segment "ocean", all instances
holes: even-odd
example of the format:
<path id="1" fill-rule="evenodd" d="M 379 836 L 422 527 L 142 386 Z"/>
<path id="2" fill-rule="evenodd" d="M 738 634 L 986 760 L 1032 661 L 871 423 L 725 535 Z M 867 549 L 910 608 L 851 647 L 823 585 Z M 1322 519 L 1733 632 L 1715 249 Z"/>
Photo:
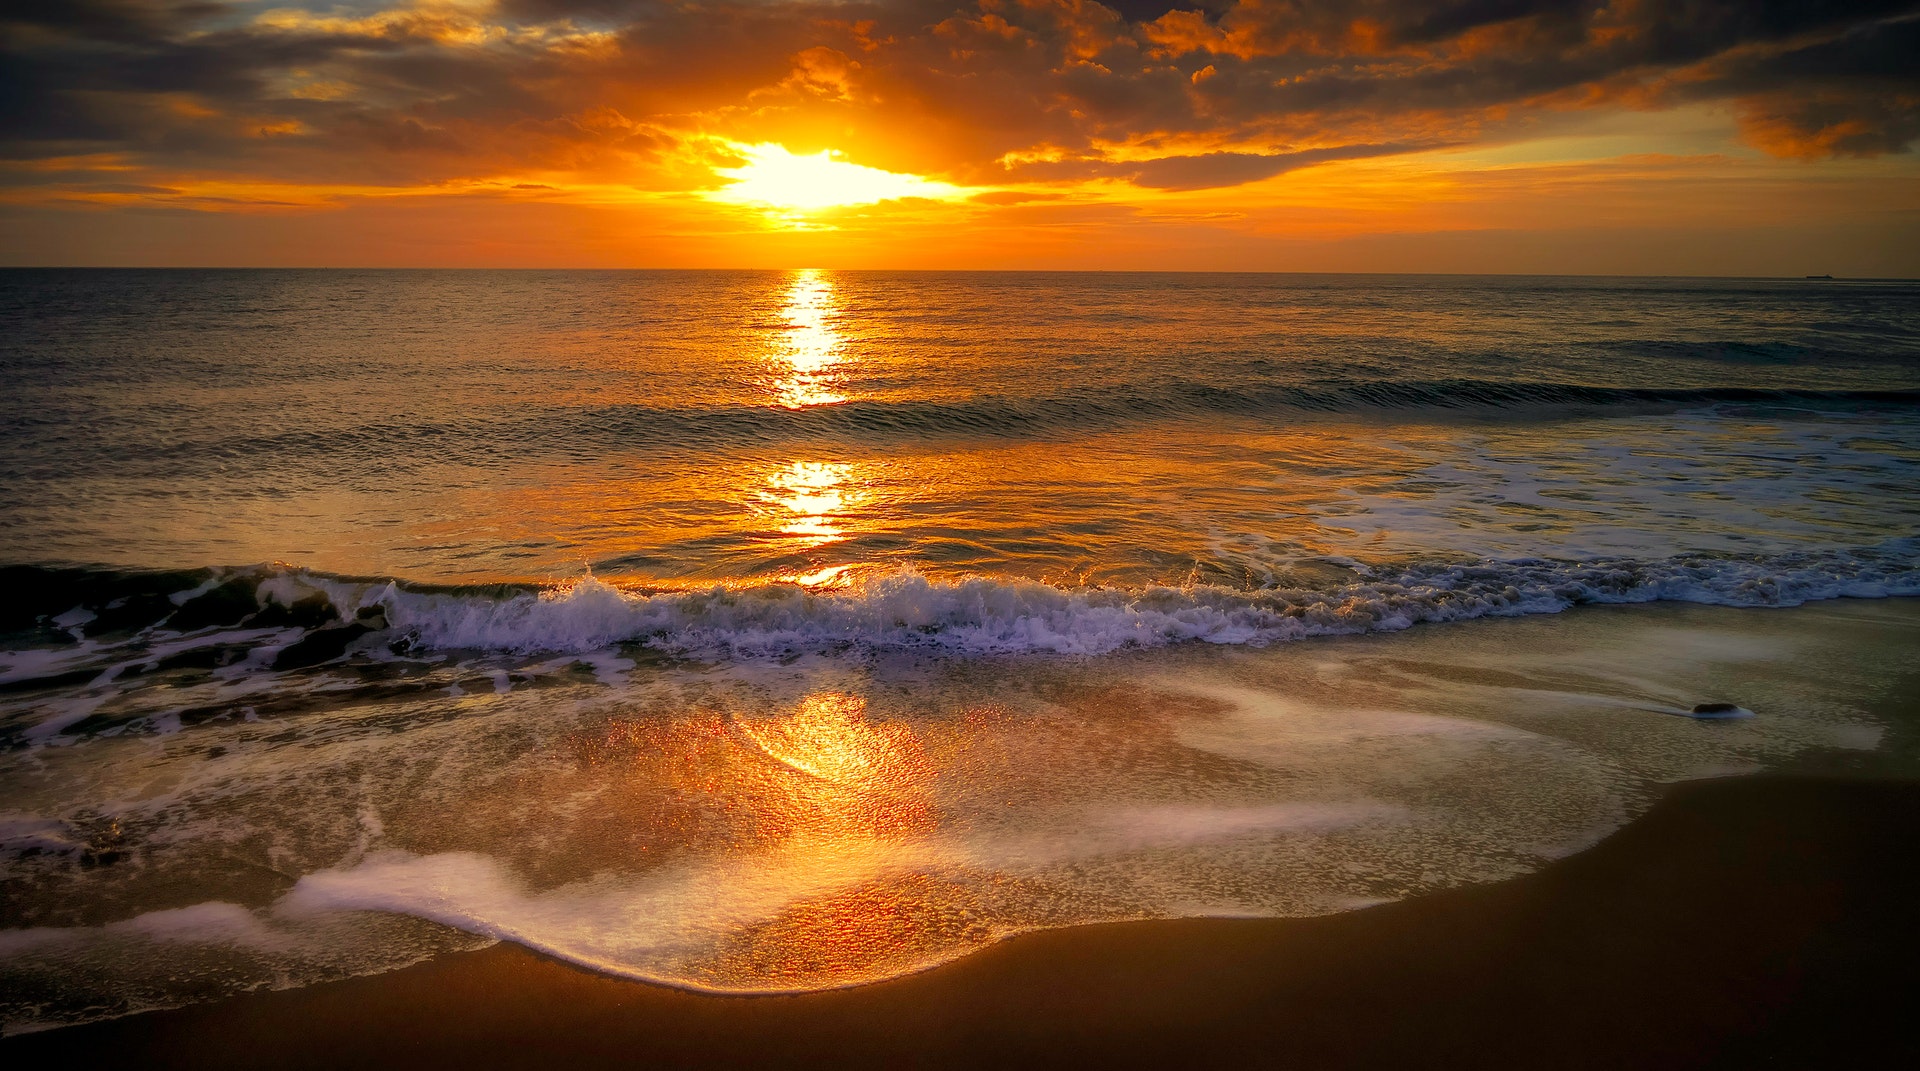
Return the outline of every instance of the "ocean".
<path id="1" fill-rule="evenodd" d="M 1056 273 L 11 270 L 0 281 L 0 1028 L 15 1032 L 375 972 L 504 939 L 611 974 L 693 989 L 765 993 L 858 984 L 930 967 L 1025 930 L 1125 919 L 1326 913 L 1526 872 L 1619 829 L 1667 783 L 1882 747 L 1881 704 L 1910 655 L 1920 583 L 1920 283 L 1893 281 Z"/>

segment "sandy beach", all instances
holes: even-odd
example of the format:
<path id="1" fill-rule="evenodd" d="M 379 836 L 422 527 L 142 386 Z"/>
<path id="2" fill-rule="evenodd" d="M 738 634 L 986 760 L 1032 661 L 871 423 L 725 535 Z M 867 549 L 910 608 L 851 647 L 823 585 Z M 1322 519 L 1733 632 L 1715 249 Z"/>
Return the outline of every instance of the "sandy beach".
<path id="1" fill-rule="evenodd" d="M 1920 891 L 1920 865 L 1908 850 L 1920 832 L 1920 782 L 1889 778 L 1871 761 L 1839 774 L 1762 776 L 1680 785 L 1646 816 L 1595 848 L 1520 879 L 1310 920 L 1177 920 L 1031 933 L 931 972 L 855 989 L 778 997 L 711 997 L 598 976 L 506 944 L 389 974 L 18 1037 L 0 1043 L 9 1066 L 281 1067 L 646 1067 L 1169 1066 L 1352 1068 L 1427 1067 L 1804 1067 L 1886 1064 L 1920 1053 L 1903 1013 L 1920 939 L 1911 906 Z"/>
<path id="2" fill-rule="evenodd" d="M 1359 909 L 1307 918 L 1199 918 L 1070 926 L 1021 934 L 936 968 L 872 984 L 789 995 L 716 995 L 616 978 L 505 942 L 380 974 L 239 996 L 0 1039 L 7 1066 L 275 1067 L 952 1067 L 1063 1066 L 1363 1068 L 1443 1067 L 1672 1068 L 1888 1064 L 1920 1054 L 1903 1012 L 1920 946 L 1920 864 L 1909 851 L 1920 831 L 1920 677 L 1905 663 L 1915 601 L 1874 599 L 1785 612 L 1683 607 L 1603 609 L 1292 648 L 1370 674 L 1433 656 L 1463 681 L 1489 668 L 1625 664 L 1653 673 L 1653 647 L 1693 636 L 1699 651 L 1772 652 L 1771 662 L 1728 662 L 1717 687 L 1766 708 L 1756 719 L 1722 724 L 1627 713 L 1659 748 L 1682 756 L 1687 743 L 1754 731 L 1785 733 L 1828 693 L 1769 691 L 1768 678 L 1852 694 L 1876 735 L 1832 735 L 1845 746 L 1806 746 L 1744 776 L 1696 775 L 1655 788 L 1650 807 L 1614 834 L 1522 877 L 1435 891 Z M 1541 709 L 1536 725 L 1568 716 Z"/>

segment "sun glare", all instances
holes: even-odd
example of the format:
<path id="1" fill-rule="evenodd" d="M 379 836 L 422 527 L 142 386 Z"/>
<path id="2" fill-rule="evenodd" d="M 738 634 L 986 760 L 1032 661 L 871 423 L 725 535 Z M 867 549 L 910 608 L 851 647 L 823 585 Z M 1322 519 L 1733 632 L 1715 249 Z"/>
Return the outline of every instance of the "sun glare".
<path id="1" fill-rule="evenodd" d="M 741 167 L 717 169 L 732 182 L 710 195 L 716 199 L 798 212 L 908 198 L 946 199 L 968 192 L 959 187 L 913 175 L 890 172 L 844 161 L 835 149 L 808 155 L 794 154 L 779 144 L 765 143 L 737 148 L 749 161 Z"/>

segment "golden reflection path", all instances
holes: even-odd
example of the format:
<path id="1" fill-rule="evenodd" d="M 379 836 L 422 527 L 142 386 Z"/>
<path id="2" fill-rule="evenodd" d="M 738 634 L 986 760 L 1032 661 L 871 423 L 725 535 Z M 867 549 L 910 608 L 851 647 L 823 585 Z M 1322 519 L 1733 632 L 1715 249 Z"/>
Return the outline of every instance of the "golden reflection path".
<path id="1" fill-rule="evenodd" d="M 845 361 L 844 340 L 835 327 L 842 313 L 830 279 L 817 270 L 797 271 L 788 289 L 780 315 L 786 325 L 776 339 L 770 358 L 771 384 L 778 406 L 793 409 L 844 402 L 847 397 L 838 391 L 839 379 L 836 369 Z"/>
<path id="2" fill-rule="evenodd" d="M 780 310 L 781 327 L 768 354 L 768 381 L 781 408 L 798 409 L 847 401 L 847 394 L 839 392 L 839 368 L 846 361 L 845 342 L 835 327 L 844 311 L 833 293 L 833 279 L 810 269 L 794 273 Z M 801 553 L 848 538 L 843 524 L 847 512 L 869 496 L 854 492 L 852 465 L 833 461 L 793 461 L 773 467 L 753 494 L 756 504 L 777 514 L 776 550 Z M 812 567 L 786 574 L 779 579 L 811 587 L 842 587 L 851 581 L 848 565 L 815 561 Z"/>
<path id="3" fill-rule="evenodd" d="M 751 438 L 685 459 L 678 451 L 524 469 L 529 486 L 454 490 L 437 517 L 410 529 L 412 545 L 387 551 L 386 564 L 362 571 L 486 582 L 521 582 L 577 574 L 583 561 L 593 562 L 598 576 L 654 588 L 796 584 L 819 591 L 846 588 L 905 559 L 931 580 L 1006 574 L 1068 586 L 1211 583 L 1248 587 L 1293 583 L 1298 561 L 1352 553 L 1421 553 L 1430 545 L 1415 527 L 1434 496 L 1417 475 L 1459 451 L 1457 428 L 1405 424 L 1384 439 L 1374 424 L 1329 422 L 1274 429 L 1169 427 L 1144 440 L 1131 431 L 1088 433 L 1067 450 L 1057 441 L 960 440 L 866 451 L 844 439 L 816 451 L 802 445 L 811 436 Z M 884 337 L 884 318 L 837 287 L 832 273 L 811 270 L 762 278 L 752 302 L 761 311 L 725 342 L 725 375 L 700 381 L 699 404 L 752 407 L 777 421 L 806 422 L 805 410 L 868 395 L 865 373 L 899 357 L 860 340 Z M 905 398 L 937 398 L 957 381 L 951 370 L 900 366 L 886 377 Z"/>
<path id="4" fill-rule="evenodd" d="M 794 410 L 846 401 L 839 389 L 839 368 L 846 360 L 844 341 L 835 326 L 843 312 L 829 277 L 816 270 L 796 271 L 786 293 L 780 315 L 785 324 L 775 338 L 768 357 L 769 381 L 778 405 Z M 794 460 L 764 473 L 763 483 L 751 496 L 763 510 L 770 509 L 777 524 L 776 548 L 790 553 L 808 551 L 849 538 L 843 525 L 848 511 L 870 497 L 854 490 L 852 465 L 828 461 Z M 810 587 L 825 588 L 849 585 L 851 565 L 815 562 L 812 567 L 783 575 L 779 579 Z"/>
<path id="5" fill-rule="evenodd" d="M 843 513 L 860 496 L 848 486 L 853 467 L 844 463 L 796 461 L 774 469 L 765 476 L 765 486 L 755 494 L 762 504 L 787 512 L 778 532 L 794 545 L 810 548 L 845 539 L 848 533 L 840 525 Z"/>
<path id="6" fill-rule="evenodd" d="M 762 485 L 752 494 L 761 511 L 772 513 L 771 521 L 778 526 L 770 539 L 778 551 L 802 554 L 849 538 L 845 522 L 849 511 L 867 501 L 872 495 L 856 486 L 854 466 L 845 463 L 796 461 L 765 472 Z M 784 574 L 779 579 L 813 588 L 844 587 L 852 582 L 851 565 L 821 562 L 816 559 L 809 567 Z"/>

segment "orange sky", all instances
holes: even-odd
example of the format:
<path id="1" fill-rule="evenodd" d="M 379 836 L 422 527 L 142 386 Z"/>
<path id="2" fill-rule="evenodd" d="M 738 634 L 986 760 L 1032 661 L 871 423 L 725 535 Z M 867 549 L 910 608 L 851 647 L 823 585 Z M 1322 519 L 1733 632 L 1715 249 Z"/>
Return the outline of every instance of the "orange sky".
<path id="1" fill-rule="evenodd" d="M 922 0 L 677 3 L 660 0 L 427 0 L 311 4 L 80 0 L 0 16 L 0 261 L 17 264 L 1086 268 L 1919 275 L 1920 3 L 1656 3 L 1651 0 L 1207 0 L 1204 6 L 1140 0 Z"/>

